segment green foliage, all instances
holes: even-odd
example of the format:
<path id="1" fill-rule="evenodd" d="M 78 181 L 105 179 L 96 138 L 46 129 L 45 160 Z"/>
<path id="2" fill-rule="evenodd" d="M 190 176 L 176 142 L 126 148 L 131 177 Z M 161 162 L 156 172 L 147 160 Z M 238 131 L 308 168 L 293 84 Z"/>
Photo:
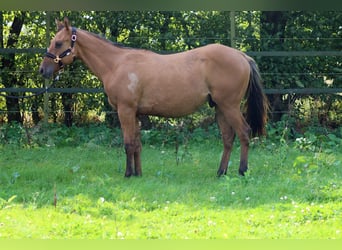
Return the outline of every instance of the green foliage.
<path id="1" fill-rule="evenodd" d="M 18 195 L 14 195 L 7 200 L 3 199 L 0 196 L 0 207 L 1 211 L 3 209 L 7 209 L 11 208 L 12 204 L 11 206 L 12 201 L 14 201 L 17 196 Z"/>
<path id="2" fill-rule="evenodd" d="M 0 131 L 1 145 L 12 145 L 22 147 L 42 147 L 46 146 L 51 147 L 76 146 L 85 144 L 89 146 L 93 145 L 96 146 L 115 146 L 122 145 L 122 139 L 121 132 L 118 128 L 110 129 L 103 125 L 91 125 L 84 127 L 78 127 L 74 126 L 68 129 L 66 126 L 57 124 L 39 125 L 32 128 L 25 127 L 17 123 L 12 123 L 10 124 L 6 124 L 0 127 Z"/>
<path id="3" fill-rule="evenodd" d="M 65 11 L 51 12 L 31 11 L 25 13 L 25 21 L 16 48 L 46 48 L 50 38 L 56 33 L 54 20 L 68 16 L 74 26 L 100 34 L 110 40 L 133 47 L 150 49 L 162 53 L 168 53 L 187 50 L 210 43 L 219 43 L 230 45 L 234 42 L 237 48 L 243 51 L 315 51 L 319 50 L 340 51 L 341 47 L 341 28 L 340 23 L 341 15 L 340 11 L 283 11 L 279 12 L 257 11 L 238 11 L 234 12 L 235 26 L 235 37 L 232 37 L 231 22 L 231 12 L 225 11 Z M 261 70 L 265 87 L 273 88 L 341 87 L 341 63 L 339 57 L 304 57 L 263 57 L 255 58 Z M 84 123 L 87 112 L 99 113 L 112 111 L 106 103 L 103 93 L 91 95 L 85 94 L 70 95 L 64 94 L 50 94 L 50 109 L 49 120 L 62 122 L 66 112 L 74 112 L 73 119 L 76 124 Z M 43 87 L 45 82 L 37 72 L 41 59 L 42 54 L 24 53 L 15 53 L 15 71 L 9 73 L 17 79 L 18 86 L 12 86 L 12 82 L 4 82 L 7 77 L 0 77 L 0 87 L 8 86 L 13 87 Z M 102 83 L 87 70 L 81 63 L 77 62 L 62 74 L 59 81 L 55 83 L 56 87 L 101 87 Z M 31 111 L 35 125 L 42 117 L 43 97 L 21 100 L 19 107 L 22 111 L 26 111 L 26 117 Z M 322 110 L 329 111 L 330 126 L 339 125 L 338 112 L 341 102 L 338 96 L 330 96 L 326 99 L 321 98 Z M 18 11 L 2 11 L 2 44 L 6 49 L 7 39 L 10 35 L 10 27 Z M 291 100 L 289 96 L 283 96 L 281 111 L 287 112 Z M 5 98 L 0 97 L 0 110 L 6 110 Z M 0 119 L 6 121 L 5 116 L 1 114 Z M 10 74 L 3 69 L 2 73 Z M 208 116 L 204 112 L 203 117 Z"/>

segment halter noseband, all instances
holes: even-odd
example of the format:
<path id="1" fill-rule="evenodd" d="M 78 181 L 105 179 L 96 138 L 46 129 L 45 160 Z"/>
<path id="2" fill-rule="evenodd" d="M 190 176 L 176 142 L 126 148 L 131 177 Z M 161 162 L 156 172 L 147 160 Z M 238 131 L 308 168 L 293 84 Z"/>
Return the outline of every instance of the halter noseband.
<path id="1" fill-rule="evenodd" d="M 77 39 L 76 32 L 76 28 L 72 27 L 71 45 L 70 47 L 59 55 L 55 55 L 49 52 L 45 52 L 47 53 L 43 56 L 53 59 L 53 60 L 59 67 L 61 71 L 64 67 L 64 65 L 62 62 L 62 58 L 63 58 L 71 54 L 72 52 L 72 50 Z"/>

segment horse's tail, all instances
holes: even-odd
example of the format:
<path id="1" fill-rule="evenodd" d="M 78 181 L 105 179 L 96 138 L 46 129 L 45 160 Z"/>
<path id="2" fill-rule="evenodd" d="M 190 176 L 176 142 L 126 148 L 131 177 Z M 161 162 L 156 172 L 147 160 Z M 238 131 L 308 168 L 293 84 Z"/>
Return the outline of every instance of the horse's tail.
<path id="1" fill-rule="evenodd" d="M 268 99 L 264 93 L 263 88 L 261 81 L 261 78 L 258 67 L 255 61 L 251 58 L 247 56 L 250 66 L 250 75 L 249 84 L 246 95 L 247 99 L 246 104 L 247 108 L 246 113 L 246 119 L 251 128 L 252 136 L 260 136 L 266 134 L 265 128 L 267 120 L 267 115 L 269 107 Z"/>

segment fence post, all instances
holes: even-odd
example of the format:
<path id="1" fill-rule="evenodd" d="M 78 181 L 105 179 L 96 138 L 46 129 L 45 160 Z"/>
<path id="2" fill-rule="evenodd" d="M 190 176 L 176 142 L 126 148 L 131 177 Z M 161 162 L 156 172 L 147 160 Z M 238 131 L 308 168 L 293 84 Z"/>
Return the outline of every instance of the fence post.
<path id="1" fill-rule="evenodd" d="M 43 118 L 44 125 L 46 125 L 48 124 L 49 112 L 49 93 L 45 91 L 44 98 L 43 110 L 44 114 L 44 120 Z M 48 10 L 46 13 L 46 44 L 49 44 L 50 42 L 50 13 Z M 49 80 L 47 79 L 44 80 L 44 85 L 45 89 L 47 89 L 49 85 Z"/>
<path id="2" fill-rule="evenodd" d="M 230 11 L 230 31 L 231 47 L 234 48 L 235 48 L 236 44 L 235 43 L 235 11 Z"/>

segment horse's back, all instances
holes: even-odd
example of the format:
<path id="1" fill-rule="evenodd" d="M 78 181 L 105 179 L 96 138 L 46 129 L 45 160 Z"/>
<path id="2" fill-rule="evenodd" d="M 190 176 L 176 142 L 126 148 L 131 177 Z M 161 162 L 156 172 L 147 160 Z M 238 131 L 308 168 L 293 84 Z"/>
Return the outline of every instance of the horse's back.
<path id="1" fill-rule="evenodd" d="M 182 116 L 192 113 L 210 98 L 217 102 L 226 99 L 236 98 L 241 99 L 246 89 L 245 82 L 248 82 L 249 72 L 249 65 L 243 53 L 229 47 L 218 44 L 211 44 L 199 48 L 179 53 L 164 55 L 139 50 L 135 51 L 129 51 L 122 64 L 122 69 L 116 75 L 121 75 L 121 79 L 118 84 L 122 85 L 122 81 L 126 82 L 125 94 L 121 91 L 121 96 L 136 102 L 137 108 L 139 113 L 173 117 Z"/>

